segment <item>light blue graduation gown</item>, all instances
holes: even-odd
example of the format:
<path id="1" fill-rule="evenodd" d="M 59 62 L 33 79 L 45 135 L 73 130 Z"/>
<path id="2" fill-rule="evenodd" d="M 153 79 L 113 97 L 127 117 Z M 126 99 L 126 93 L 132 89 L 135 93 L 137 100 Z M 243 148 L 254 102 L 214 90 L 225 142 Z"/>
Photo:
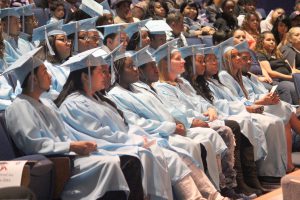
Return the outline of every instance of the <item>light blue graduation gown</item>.
<path id="1" fill-rule="evenodd" d="M 51 84 L 50 89 L 48 93 L 50 99 L 55 100 L 59 94 L 62 90 L 65 83 L 69 75 L 70 71 L 68 68 L 64 67 L 60 67 L 60 64 L 53 64 L 49 62 L 46 60 L 44 63 L 46 67 L 48 72 L 51 76 Z"/>
<path id="2" fill-rule="evenodd" d="M 253 120 L 250 114 L 246 111 L 245 107 L 242 102 L 236 101 L 233 103 L 229 102 L 226 100 L 220 100 L 214 97 L 213 105 L 217 110 L 219 114 L 219 118 L 233 120 L 239 123 L 242 132 L 244 136 L 246 136 L 254 147 L 254 153 L 255 161 L 265 157 L 267 152 L 266 140 L 264 134 L 263 130 L 258 126 L 253 124 Z M 194 104 L 207 104 L 206 108 L 210 106 L 209 102 L 201 96 L 196 94 L 196 92 L 189 82 L 183 78 L 180 78 L 181 82 L 178 83 L 179 87 L 184 94 L 189 98 L 190 102 L 194 102 Z"/>
<path id="3" fill-rule="evenodd" d="M 193 159 L 195 159 L 200 164 L 202 163 L 201 154 L 200 143 L 204 145 L 207 149 L 208 155 L 207 160 L 209 167 L 209 175 L 217 188 L 219 184 L 218 172 L 215 158 L 216 154 L 221 154 L 226 149 L 226 145 L 220 136 L 214 131 L 208 129 L 204 131 L 200 128 L 187 129 L 187 138 L 173 133 L 174 133 L 176 126 L 175 119 L 166 109 L 167 105 L 157 96 L 155 92 L 152 92 L 146 84 L 139 82 L 131 85 L 131 92 L 117 85 L 109 91 L 109 96 L 118 106 L 124 113 L 126 120 L 131 124 L 135 124 L 154 136 L 159 137 L 168 138 L 170 144 L 188 151 Z M 180 112 L 173 108 L 172 112 L 177 116 L 184 116 Z"/>
<path id="4" fill-rule="evenodd" d="M 258 162 L 258 174 L 261 176 L 274 176 L 279 177 L 285 175 L 287 163 L 287 150 L 285 134 L 284 124 L 283 120 L 278 117 L 274 115 L 270 114 L 268 110 L 273 109 L 276 105 L 270 106 L 264 106 L 266 111 L 262 114 L 252 114 L 252 118 L 255 118 L 258 122 L 263 130 L 265 134 L 267 144 L 268 152 L 266 159 Z M 224 71 L 220 71 L 219 74 L 220 81 L 228 88 L 235 97 L 244 102 L 249 101 L 245 97 L 243 92 L 240 86 L 228 72 Z M 243 82 L 245 87 L 249 93 L 250 101 L 254 101 L 258 96 L 253 92 L 249 83 L 244 81 L 243 77 Z M 286 104 L 282 102 L 278 105 Z"/>
<path id="5" fill-rule="evenodd" d="M 46 155 L 57 154 L 69 154 L 70 142 L 76 140 L 65 128 L 60 118 L 55 111 L 50 109 L 37 101 L 26 95 L 19 95 L 12 104 L 12 105 L 7 108 L 5 113 L 6 117 L 6 122 L 8 130 L 18 148 L 22 150 L 26 154 L 42 154 Z M 111 156 L 103 149 L 99 148 L 95 155 L 85 156 L 76 156 L 74 160 L 74 170 L 61 195 L 62 199 L 84 199 L 88 200 L 92 199 L 96 199 L 104 195 L 108 191 L 115 191 L 119 190 L 129 192 L 129 189 L 127 183 L 120 167 L 120 161 L 118 156 Z"/>
<path id="6" fill-rule="evenodd" d="M 75 92 L 68 96 L 59 108 L 66 125 L 78 140 L 96 140 L 101 139 L 111 143 L 113 143 L 120 147 L 127 146 L 135 149 L 142 163 L 144 170 L 143 180 L 144 192 L 161 198 L 168 199 L 172 198 L 171 185 L 167 183 L 171 180 L 173 185 L 191 172 L 181 161 L 178 155 L 174 152 L 156 147 L 150 147 L 151 152 L 141 147 L 137 147 L 143 145 L 143 137 L 140 135 L 145 136 L 150 140 L 155 139 L 150 136 L 140 128 L 133 126 L 129 129 L 126 125 L 116 109 L 107 103 L 100 100 L 97 101 L 86 96 L 78 92 Z M 164 174 L 165 169 L 160 167 L 167 161 L 168 166 L 168 170 L 170 177 Z M 157 163 L 156 158 L 162 159 L 162 163 Z M 119 154 L 125 154 L 125 151 L 118 150 Z M 149 160 L 149 156 L 152 157 L 152 152 L 156 157 Z M 158 178 L 153 179 L 153 176 Z"/>
<path id="7" fill-rule="evenodd" d="M 28 52 L 35 49 L 34 45 L 32 44 L 31 43 L 31 42 L 20 37 L 19 36 L 17 40 L 16 40 L 11 37 L 6 35 L 5 37 L 5 41 L 10 44 L 10 45 L 16 52 L 17 53 L 20 55 L 26 54 Z"/>
<path id="8" fill-rule="evenodd" d="M 15 62 L 21 55 L 20 52 L 17 52 L 8 41 L 5 40 L 3 41 L 5 45 L 4 59 L 8 66 Z"/>

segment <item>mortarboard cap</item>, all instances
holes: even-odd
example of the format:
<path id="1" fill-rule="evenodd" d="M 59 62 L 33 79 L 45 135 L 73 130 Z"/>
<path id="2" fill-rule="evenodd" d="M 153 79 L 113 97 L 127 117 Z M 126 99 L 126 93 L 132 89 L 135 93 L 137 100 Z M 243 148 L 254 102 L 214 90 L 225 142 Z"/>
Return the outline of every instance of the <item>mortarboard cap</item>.
<path id="1" fill-rule="evenodd" d="M 81 4 L 79 8 L 80 9 L 92 17 L 98 17 L 103 15 L 103 9 L 102 5 L 101 5 L 95 1 L 93 0 L 82 0 Z"/>
<path id="2" fill-rule="evenodd" d="M 0 22 L 4 17 L 8 17 L 8 21 L 7 23 L 8 27 L 7 30 L 8 30 L 7 34 L 9 35 L 10 25 L 10 16 L 12 16 L 19 17 L 20 15 L 17 11 L 18 8 L 11 8 L 13 7 L 9 8 L 0 9 Z"/>
<path id="3" fill-rule="evenodd" d="M 77 54 L 78 50 L 78 32 L 81 31 L 87 31 L 95 28 L 96 20 L 99 18 L 97 17 L 92 17 L 94 18 L 89 18 L 78 21 L 73 21 L 67 24 L 65 24 L 62 26 L 62 30 L 64 31 L 69 35 L 74 33 L 75 34 L 74 41 L 74 53 Z"/>
<path id="4" fill-rule="evenodd" d="M 14 16 L 19 17 L 20 15 L 17 11 L 18 8 L 13 7 L 15 8 L 13 8 L 12 7 L 8 8 L 0 9 L 0 17 L 1 19 L 5 17 L 12 16 Z"/>
<path id="5" fill-rule="evenodd" d="M 204 55 L 203 48 L 206 45 L 202 44 L 198 44 L 200 45 L 194 45 L 186 47 L 183 47 L 179 49 L 182 58 L 185 58 L 189 56 L 192 56 L 192 61 L 193 73 L 196 74 L 195 57 L 195 56 L 199 54 Z"/>
<path id="6" fill-rule="evenodd" d="M 100 66 L 106 64 L 107 64 L 103 57 L 100 53 L 96 54 L 94 53 L 98 51 L 98 52 L 102 50 L 104 55 L 105 54 L 107 53 L 99 47 L 96 48 L 92 49 L 80 53 L 72 57 L 61 65 L 63 67 L 68 67 L 70 70 L 70 72 L 76 71 L 81 69 L 88 68 L 89 85 L 89 89 L 91 92 L 91 71 L 90 67 L 93 66 Z"/>
<path id="7" fill-rule="evenodd" d="M 133 54 L 132 57 L 133 61 L 135 66 L 138 67 L 145 64 L 150 62 L 154 62 L 156 61 L 154 57 L 152 55 L 148 50 L 149 46 L 147 46 L 143 48 Z"/>
<path id="8" fill-rule="evenodd" d="M 140 36 L 139 47 L 142 47 L 142 39 L 141 34 L 142 36 L 141 31 L 144 30 L 148 30 L 145 26 L 145 24 L 151 19 L 146 19 L 148 20 L 143 20 L 138 22 L 127 24 L 129 25 L 125 28 L 124 32 L 125 31 L 129 38 L 130 39 L 133 35 L 134 34 L 138 31 Z"/>
<path id="9" fill-rule="evenodd" d="M 111 71 L 111 85 L 113 85 L 116 79 L 116 75 L 115 72 L 116 70 L 114 66 L 114 60 L 117 55 L 120 54 L 120 50 L 122 46 L 122 44 L 121 44 L 118 46 L 105 57 L 106 62 L 110 65 Z"/>
<path id="10" fill-rule="evenodd" d="M 130 0 L 114 0 L 114 2 L 112 4 L 112 8 L 115 9 L 117 5 L 123 2 L 127 2 L 132 3 L 132 1 Z"/>
<path id="11" fill-rule="evenodd" d="M 219 45 L 215 46 L 207 47 L 203 48 L 203 51 L 204 55 L 212 54 L 217 55 L 219 51 Z"/>
<path id="12" fill-rule="evenodd" d="M 247 41 L 245 41 L 241 42 L 241 43 L 234 46 L 234 49 L 235 47 L 238 51 L 239 52 L 248 52 L 251 56 L 252 60 L 257 60 L 256 55 L 255 57 L 255 52 L 254 52 L 250 49 Z"/>
<path id="13" fill-rule="evenodd" d="M 172 31 L 172 28 L 163 20 L 152 20 L 148 21 L 145 25 L 145 26 L 149 31 L 152 34 L 166 34 L 166 31 Z"/>
<path id="14" fill-rule="evenodd" d="M 157 63 L 164 58 L 167 57 L 168 61 L 167 59 L 168 67 L 168 71 L 170 71 L 170 56 L 174 51 L 178 51 L 178 49 L 176 47 L 178 39 L 174 39 L 170 41 L 169 41 L 162 45 L 157 49 L 152 54 L 155 59 Z"/>
<path id="15" fill-rule="evenodd" d="M 119 33 L 120 35 L 120 32 L 124 31 L 124 28 L 125 30 L 127 24 L 126 23 L 123 23 L 119 24 L 114 24 L 99 26 L 96 27 L 102 29 L 103 29 L 102 34 L 104 38 L 110 34 L 115 33 Z"/>
<path id="16" fill-rule="evenodd" d="M 33 9 L 35 8 L 35 4 L 30 4 L 28 5 L 27 5 L 19 7 L 16 8 L 18 13 L 19 13 L 20 16 L 22 16 L 22 32 L 24 32 L 25 26 L 25 16 L 30 16 L 34 15 Z"/>
<path id="17" fill-rule="evenodd" d="M 149 21 L 151 20 L 149 19 L 145 19 L 147 20 L 143 20 L 138 22 L 127 24 L 129 25 L 125 28 L 124 33 L 125 31 L 128 36 L 130 40 L 130 38 L 131 38 L 133 34 L 139 31 L 141 31 L 142 27 L 143 28 L 146 30 L 148 30 L 145 26 L 145 24 Z"/>
<path id="18" fill-rule="evenodd" d="M 61 29 L 63 22 L 63 20 L 60 20 L 60 21 L 45 25 L 34 29 L 33 32 L 32 37 L 32 41 L 41 41 L 45 40 L 50 54 L 52 55 L 56 55 L 55 54 L 49 42 L 48 37 L 52 35 L 61 34 L 54 31 L 57 30 L 57 31 Z"/>
<path id="19" fill-rule="evenodd" d="M 11 65 L 6 69 L 4 71 L 2 74 L 3 75 L 5 74 L 13 71 L 20 83 L 23 84 L 23 83 L 25 79 L 31 71 L 33 74 L 33 70 L 41 65 L 43 65 L 43 61 L 40 59 L 39 59 L 37 55 L 42 47 L 39 47 L 23 55 Z"/>
<path id="20" fill-rule="evenodd" d="M 186 47 L 182 47 L 178 49 L 180 51 L 182 59 L 183 58 L 187 58 L 185 57 L 190 56 L 200 54 L 204 54 L 203 51 L 203 49 L 205 45 L 203 44 L 197 44 L 199 45 L 194 45 Z"/>

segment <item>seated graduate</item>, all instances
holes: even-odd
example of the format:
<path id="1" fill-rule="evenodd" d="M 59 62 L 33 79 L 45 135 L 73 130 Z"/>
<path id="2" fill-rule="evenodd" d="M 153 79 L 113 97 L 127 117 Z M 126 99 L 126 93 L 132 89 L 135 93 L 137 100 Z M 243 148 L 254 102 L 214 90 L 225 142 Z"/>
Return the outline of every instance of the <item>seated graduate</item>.
<path id="1" fill-rule="evenodd" d="M 257 163 L 258 167 L 258 175 L 262 177 L 269 176 L 275 177 L 279 177 L 284 175 L 286 170 L 286 161 L 285 138 L 283 138 L 284 126 L 281 119 L 272 115 L 263 112 L 262 106 L 253 104 L 246 103 L 245 106 L 248 112 L 252 113 L 251 116 L 254 123 L 262 128 L 265 134 L 267 145 L 267 155 L 266 159 L 259 160 Z M 228 101 L 229 105 L 234 104 L 240 107 L 244 107 L 240 104 L 244 102 L 240 98 L 233 94 L 231 90 L 221 83 L 218 74 L 218 60 L 215 54 L 214 50 L 209 50 L 205 55 L 206 66 L 205 79 L 208 81 L 210 90 L 213 92 L 215 98 Z M 278 146 L 283 147 L 283 149 L 278 147 Z M 218 47 L 212 47 L 213 49 Z M 225 73 L 221 71 L 220 73 Z"/>
<path id="2" fill-rule="evenodd" d="M 5 76 L 0 76 L 0 110 L 4 110 L 11 104 L 13 99 L 15 98 L 14 89 L 14 84 L 11 80 L 12 76 L 10 75 L 3 75 Z M 0 73 L 1 73 L 8 67 L 7 64 L 4 59 L 5 55 L 5 45 L 2 34 L 2 29 L 0 28 Z M 1 26 L 1 20 L 0 22 L 0 26 Z"/>
<path id="3" fill-rule="evenodd" d="M 291 81 L 286 80 L 276 81 L 276 78 L 271 78 L 269 74 L 266 70 L 265 68 L 262 68 L 256 56 L 254 56 L 255 52 L 251 50 L 250 53 L 253 54 L 253 59 L 251 65 L 250 72 L 256 75 L 259 81 L 262 82 L 266 89 L 271 90 L 272 86 L 274 85 L 278 85 L 277 90 L 281 100 L 282 100 L 291 104 L 296 103 L 298 99 L 296 91 L 294 85 Z M 240 29 L 236 29 L 233 33 L 233 41 L 234 45 L 240 44 L 241 43 L 246 40 L 246 35 L 245 31 Z"/>
<path id="4" fill-rule="evenodd" d="M 128 126 L 124 120 L 122 113 L 115 105 L 115 104 L 98 92 L 105 87 L 106 77 L 101 68 L 106 64 L 100 60 L 107 56 L 106 52 L 100 48 L 88 51 L 71 58 L 63 65 L 70 66 L 71 72 L 62 92 L 56 101 L 58 105 L 65 123 L 77 139 L 94 140 L 102 139 L 108 142 L 113 143 L 119 146 L 119 153 L 122 149 L 122 154 L 135 150 L 142 163 L 144 171 L 143 175 L 145 191 L 146 195 L 167 199 L 172 199 L 172 194 L 171 189 L 167 187 L 170 179 L 175 193 L 176 197 L 182 199 L 202 199 L 198 189 L 208 195 L 216 195 L 217 192 L 203 172 L 194 165 L 192 160 L 187 158 L 185 153 L 184 159 L 192 170 L 192 175 L 189 171 L 187 166 L 181 160 L 177 154 L 169 150 L 163 148 L 159 148 L 154 142 L 156 139 L 150 136 L 138 127 Z M 85 61 L 71 62 L 83 54 L 86 55 Z M 163 174 L 166 170 L 160 167 L 165 165 L 166 161 L 170 177 Z M 158 165 L 157 162 L 161 162 L 160 158 L 167 159 Z M 101 57 L 93 57 L 92 54 L 97 54 Z M 189 188 L 189 191 L 183 188 L 183 185 Z M 151 178 L 154 175 L 155 179 Z"/>
<path id="5" fill-rule="evenodd" d="M 118 45 L 122 44 L 122 50 L 125 51 L 128 45 L 128 42 L 129 40 L 127 36 L 126 32 L 124 32 L 125 27 L 124 25 L 126 24 L 109 24 L 111 25 L 98 26 L 97 29 L 102 33 L 103 37 L 103 43 L 106 48 L 106 51 L 109 52 L 113 51 Z"/>
<path id="6" fill-rule="evenodd" d="M 8 66 L 9 65 L 22 55 L 35 48 L 30 42 L 20 37 L 20 31 L 21 33 L 20 24 L 20 13 L 24 14 L 24 13 L 20 12 L 20 9 L 28 10 L 23 7 L 28 7 L 26 6 L 22 7 L 14 8 L 9 8 L 1 9 L 1 16 L 3 27 L 4 37 L 6 45 L 6 48 L 13 48 L 6 53 L 10 53 L 6 59 L 7 59 Z"/>
<path id="7" fill-rule="evenodd" d="M 133 50 L 131 51 L 137 51 L 149 45 L 150 43 L 149 33 L 147 27 L 146 29 L 145 25 L 149 20 L 145 20 L 138 22 L 130 24 L 129 24 L 125 30 L 129 38 L 128 46 L 126 48 L 127 51 Z"/>
<path id="8" fill-rule="evenodd" d="M 215 47 L 203 48 L 194 46 L 192 50 L 188 49 L 180 49 L 182 56 L 190 55 L 185 58 L 186 61 L 185 66 L 185 71 L 183 75 L 189 82 L 193 88 L 185 87 L 185 93 L 192 95 L 195 93 L 214 105 L 223 116 L 233 116 L 238 121 L 244 118 L 250 119 L 251 123 L 246 133 L 247 135 L 243 134 L 241 140 L 241 161 L 245 183 L 250 186 L 263 192 L 266 191 L 261 185 L 257 178 L 256 166 L 254 162 L 265 157 L 266 153 L 271 154 L 277 151 L 268 152 L 265 135 L 264 132 L 268 133 L 269 137 L 273 137 L 273 133 L 277 126 L 276 124 L 267 123 L 273 118 L 262 115 L 248 113 L 242 102 L 241 102 L 231 94 L 230 90 L 220 83 L 216 74 L 218 71 L 218 63 L 215 54 L 219 48 Z M 277 148 L 274 141 L 270 138 L 269 141 L 271 141 L 268 146 L 272 145 L 273 148 Z M 253 135 L 249 135 L 251 130 L 253 131 Z M 269 126 L 274 126 L 274 129 L 269 128 Z M 253 155 L 253 149 L 254 151 L 254 158 Z M 276 166 L 276 163 L 272 164 Z M 262 118 L 258 117 L 262 116 Z"/>
<path id="9" fill-rule="evenodd" d="M 178 49 L 174 48 L 171 43 L 167 43 L 162 46 L 153 53 L 156 58 L 156 62 L 158 62 L 159 76 L 159 81 L 153 84 L 153 86 L 156 90 L 158 95 L 163 99 L 165 103 L 178 109 L 188 117 L 189 121 L 189 126 L 195 127 L 210 128 L 218 132 L 225 142 L 228 148 L 233 150 L 229 152 L 226 159 L 227 164 L 224 162 L 223 168 L 226 179 L 231 180 L 226 183 L 228 184 L 221 185 L 221 193 L 223 188 L 224 195 L 229 190 L 233 190 L 233 188 L 237 186 L 235 182 L 236 178 L 232 174 L 236 174 L 235 169 L 239 170 L 240 174 L 242 174 L 240 162 L 240 151 L 239 146 L 241 134 L 242 134 L 238 123 L 232 120 L 222 120 L 218 119 L 217 112 L 209 103 L 191 98 L 183 92 L 188 82 L 182 78 L 178 78 L 180 74 L 184 72 L 184 62 Z M 224 167 L 234 159 L 230 160 L 231 156 L 235 158 L 235 164 L 231 163 L 230 166 L 234 166 L 236 169 Z M 236 146 L 230 143 L 231 138 L 235 139 Z M 238 180 L 239 184 L 244 183 L 241 176 Z M 250 191 L 247 195 L 252 195 Z"/>
<path id="10" fill-rule="evenodd" d="M 158 133 L 164 137 L 168 136 L 170 144 L 184 149 L 189 151 L 193 158 L 197 159 L 196 151 L 197 147 L 195 144 L 203 143 L 203 145 L 207 147 L 204 141 L 210 141 L 214 146 L 214 150 L 217 155 L 221 184 L 224 184 L 224 177 L 221 164 L 220 147 L 223 148 L 219 142 L 224 143 L 218 139 L 221 137 L 214 131 L 208 128 L 197 128 L 184 127 L 188 123 L 185 115 L 173 108 L 174 117 L 165 109 L 171 105 L 163 104 L 164 100 L 160 99 L 155 92 L 146 83 L 138 82 L 138 74 L 136 70 L 129 66 L 140 66 L 141 63 L 144 64 L 150 63 L 155 64 L 154 59 L 134 57 L 131 58 L 129 51 L 128 55 L 124 58 L 117 60 L 114 65 L 119 75 L 117 80 L 117 84 L 109 91 L 109 95 L 123 111 L 125 116 L 129 123 L 140 126 L 149 133 L 154 134 Z M 225 158 L 228 160 L 233 162 L 233 148 L 223 153 Z M 227 137 L 226 142 L 230 143 L 234 141 L 233 137 Z M 223 160 L 222 163 L 227 166 L 228 163 Z M 195 146 L 196 149 L 191 149 L 191 145 Z M 233 191 L 228 191 L 227 195 L 234 195 L 229 193 Z M 185 125 L 184 126 L 180 120 L 184 121 Z M 227 130 L 223 130 L 225 135 Z M 138 61 L 140 64 L 134 64 Z M 216 142 L 215 138 L 218 138 Z"/>
<path id="11" fill-rule="evenodd" d="M 245 61 L 239 56 L 238 50 L 230 46 L 225 48 L 223 52 L 219 52 L 224 55 L 222 55 L 222 60 L 223 66 L 225 70 L 219 72 L 219 77 L 221 82 L 230 89 L 233 94 L 238 97 L 246 103 L 250 104 L 263 105 L 264 107 L 264 111 L 280 118 L 281 122 L 282 120 L 285 125 L 285 133 L 287 150 L 287 172 L 293 171 L 294 167 L 292 163 L 291 156 L 291 128 L 292 128 L 299 133 L 300 129 L 299 121 L 295 115 L 293 107 L 289 104 L 280 100 L 276 92 L 271 92 L 267 91 L 261 83 L 252 75 L 247 73 L 251 64 L 251 57 L 248 51 L 247 58 Z M 241 47 L 248 44 L 244 43 L 239 45 Z M 280 131 L 278 134 L 283 135 L 284 131 Z M 248 50 L 244 46 L 243 51 L 247 51 Z"/>
<path id="12" fill-rule="evenodd" d="M 50 89 L 51 77 L 47 72 L 46 68 L 43 63 L 37 56 L 41 47 L 20 57 L 17 62 L 3 72 L 5 73 L 14 72 L 22 85 L 23 91 L 5 111 L 5 117 L 8 131 L 17 147 L 26 154 L 40 154 L 49 155 L 58 154 L 75 155 L 73 161 L 74 165 L 70 179 L 66 184 L 61 195 L 62 199 L 99 199 L 103 198 L 122 199 L 127 199 L 127 195 L 129 188 L 134 190 L 133 195 L 139 195 L 135 198 L 142 199 L 143 193 L 141 186 L 141 178 L 138 172 L 142 171 L 139 161 L 133 157 L 123 156 L 119 157 L 111 153 L 106 151 L 101 147 L 97 147 L 96 142 L 86 141 L 78 141 L 65 127 L 62 120 L 56 111 L 44 106 L 39 100 L 40 95 Z M 134 187 L 131 186 L 133 181 Z"/>
<path id="13" fill-rule="evenodd" d="M 29 4 L 29 5 L 18 7 L 17 11 L 19 14 L 20 15 L 21 31 L 19 35 L 20 38 L 25 39 L 19 41 L 23 43 L 19 45 L 21 49 L 21 52 L 25 52 L 26 53 L 31 50 L 32 50 L 38 46 L 38 42 L 34 43 L 32 40 L 33 29 L 37 28 L 38 26 L 38 22 L 35 16 L 33 11 L 35 7 L 35 5 L 33 4 Z"/>
<path id="14" fill-rule="evenodd" d="M 3 33 L 2 32 L 3 35 L 5 47 L 5 54 L 4 59 L 7 64 L 8 65 L 9 65 L 16 61 L 20 56 L 21 55 L 20 52 L 15 49 L 14 48 L 7 40 L 11 38 L 10 34 L 11 35 L 18 35 L 20 31 L 19 29 L 19 25 L 18 20 L 19 14 L 15 9 L 11 8 L 4 8 L 6 9 L 1 9 L 0 15 Z"/>

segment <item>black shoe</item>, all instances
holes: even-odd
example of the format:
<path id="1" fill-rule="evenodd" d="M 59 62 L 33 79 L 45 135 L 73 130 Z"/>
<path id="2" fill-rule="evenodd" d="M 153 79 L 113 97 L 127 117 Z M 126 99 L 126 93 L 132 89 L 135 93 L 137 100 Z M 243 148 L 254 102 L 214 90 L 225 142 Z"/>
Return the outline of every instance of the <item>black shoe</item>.
<path id="1" fill-rule="evenodd" d="M 227 197 L 234 200 L 250 200 L 252 199 L 247 196 L 243 194 L 239 194 L 237 193 L 232 189 L 227 188 L 223 188 L 222 190 L 221 188 L 221 195 L 225 197 Z"/>

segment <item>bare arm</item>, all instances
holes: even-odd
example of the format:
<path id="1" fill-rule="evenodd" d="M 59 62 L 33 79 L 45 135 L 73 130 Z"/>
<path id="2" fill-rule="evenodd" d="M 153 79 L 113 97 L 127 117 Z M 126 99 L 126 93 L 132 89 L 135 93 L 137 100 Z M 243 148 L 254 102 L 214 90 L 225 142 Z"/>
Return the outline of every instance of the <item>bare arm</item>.
<path id="1" fill-rule="evenodd" d="M 276 71 L 272 70 L 269 62 L 267 61 L 261 61 L 259 62 L 262 68 L 262 70 L 264 69 L 269 75 L 272 78 L 279 78 L 287 80 L 292 80 L 292 76 L 290 75 L 286 75 Z"/>

